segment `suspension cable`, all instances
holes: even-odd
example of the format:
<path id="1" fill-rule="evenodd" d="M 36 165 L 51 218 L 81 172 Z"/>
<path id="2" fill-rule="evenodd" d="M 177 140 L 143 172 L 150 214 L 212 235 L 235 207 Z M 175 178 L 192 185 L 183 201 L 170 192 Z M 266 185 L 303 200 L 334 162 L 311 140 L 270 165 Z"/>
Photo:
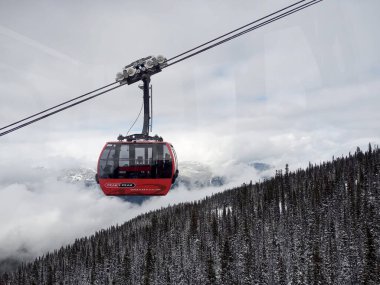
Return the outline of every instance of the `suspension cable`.
<path id="1" fill-rule="evenodd" d="M 77 105 L 81 103 L 85 102 L 101 95 L 118 88 L 125 85 L 118 85 L 118 86 L 110 88 L 106 90 L 79 101 L 66 106 L 49 113 L 37 118 L 22 124 L 1 133 L 0 132 L 0 136 L 3 136 L 7 134 L 29 125 L 33 123 L 46 118 L 50 116 L 60 112 Z"/>
<path id="2" fill-rule="evenodd" d="M 44 113 L 53 109 L 57 108 L 61 106 L 79 99 L 96 92 L 113 85 L 117 83 L 118 82 L 114 82 L 104 86 L 91 91 L 79 96 L 72 99 L 59 104 L 49 108 L 37 113 L 32 115 L 13 123 L 8 125 L 1 128 L 0 129 L 1 130 L 5 129 L 22 122 L 27 120 Z"/>
<path id="3" fill-rule="evenodd" d="M 277 11 L 234 30 L 198 46 L 173 57 L 166 61 L 166 62 L 178 59 L 162 68 L 166 68 L 215 47 L 266 25 L 276 21 L 323 1 L 324 0 L 313 0 L 300 5 L 299 4 L 307 0 L 302 0 Z M 2 132 L 0 136 L 3 136 L 33 123 L 46 118 L 52 115 L 92 99 L 124 85 L 125 84 L 121 84 L 71 104 L 41 116 L 17 126 Z M 54 106 L 32 115 L 13 123 L 3 127 L 0 130 L 3 130 L 10 127 L 62 106 L 106 88 L 118 83 L 120 82 L 114 82 L 104 86 Z M 251 27 L 250 26 L 268 18 L 270 19 Z M 141 109 L 137 118 L 131 128 L 132 128 L 140 115 Z M 281 12 L 283 13 L 271 18 L 270 17 L 275 15 Z M 234 34 L 232 34 L 240 30 L 241 32 Z M 225 38 L 217 42 L 214 41 Z M 243 30 L 241 30 L 248 27 L 250 28 Z M 230 34 L 231 36 L 224 38 Z M 214 44 L 207 46 L 207 45 L 212 43 Z M 202 47 L 205 47 L 199 50 L 197 50 Z M 183 56 L 187 54 L 190 55 Z M 293 9 L 288 10 L 289 8 Z"/>
<path id="4" fill-rule="evenodd" d="M 316 4 L 324 0 L 313 0 L 311 1 L 306 3 L 290 10 L 270 19 L 265 21 L 264 22 L 249 28 L 241 32 L 222 40 L 204 48 L 170 63 L 164 67 L 162 68 L 166 68 L 180 62 L 184 60 L 192 57 L 205 51 L 229 41 L 240 36 L 257 29 L 264 26 L 268 24 L 276 21 L 280 19 L 302 10 L 308 7 Z"/>
<path id="5" fill-rule="evenodd" d="M 238 31 L 254 24 L 265 19 L 283 11 L 288 9 L 301 3 L 306 1 L 307 0 L 303 0 L 293 4 L 276 11 L 261 18 L 247 24 L 231 31 L 227 33 L 217 37 L 211 40 L 191 49 L 184 52 L 173 57 L 168 59 L 167 61 L 170 61 L 177 58 L 182 56 L 188 53 L 207 45 L 222 38 Z"/>

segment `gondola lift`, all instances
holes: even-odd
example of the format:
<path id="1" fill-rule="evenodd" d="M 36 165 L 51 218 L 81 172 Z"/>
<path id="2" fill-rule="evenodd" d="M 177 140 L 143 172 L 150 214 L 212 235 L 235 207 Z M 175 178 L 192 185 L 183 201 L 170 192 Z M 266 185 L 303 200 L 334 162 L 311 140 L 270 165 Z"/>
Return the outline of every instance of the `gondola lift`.
<path id="1" fill-rule="evenodd" d="M 126 66 L 121 73 L 117 74 L 116 81 L 49 108 L 0 128 L 0 137 L 6 135 L 29 125 L 109 92 L 126 84 L 130 85 L 141 80 L 143 83 L 142 88 L 144 92 L 143 98 L 144 110 L 144 120 L 142 134 L 119 136 L 117 141 L 107 142 L 103 148 L 98 160 L 96 180 L 106 195 L 166 195 L 178 176 L 178 169 L 177 158 L 173 146 L 158 136 L 149 136 L 149 129 L 151 118 L 149 101 L 150 95 L 150 77 L 163 69 L 188 59 L 222 44 L 300 11 L 323 1 L 324 0 L 301 0 L 213 39 L 168 59 L 162 56 L 150 56 L 136 61 Z"/>
<path id="2" fill-rule="evenodd" d="M 150 76 L 161 71 L 162 67 L 166 66 L 166 58 L 159 56 L 155 57 L 151 56 L 131 63 L 124 68 L 122 73 L 118 73 L 115 80 L 121 84 L 131 84 L 141 80 L 144 84 L 140 87 L 143 91 L 144 119 L 143 128 L 141 134 L 125 135 L 127 136 L 119 135 L 116 141 L 111 141 L 106 143 L 101 152 L 98 161 L 96 179 L 105 195 L 117 196 L 124 195 L 166 195 L 179 174 L 177 158 L 173 145 L 165 141 L 159 136 L 150 136 L 149 132 L 152 116 L 150 103 L 152 98 L 150 84 Z"/>

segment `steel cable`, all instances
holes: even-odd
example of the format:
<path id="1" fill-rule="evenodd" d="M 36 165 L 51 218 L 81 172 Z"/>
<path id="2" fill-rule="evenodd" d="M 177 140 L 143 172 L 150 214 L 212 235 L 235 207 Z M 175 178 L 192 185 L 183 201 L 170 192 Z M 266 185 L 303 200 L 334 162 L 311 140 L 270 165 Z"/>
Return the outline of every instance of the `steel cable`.
<path id="1" fill-rule="evenodd" d="M 316 4 L 324 0 L 313 0 L 290 10 L 271 19 L 267 20 L 262 23 L 245 30 L 239 33 L 222 40 L 202 49 L 193 53 L 168 64 L 163 68 L 166 68 L 180 62 L 184 60 L 192 57 L 205 51 L 229 41 L 240 36 L 257 29 L 268 24 L 276 21 L 280 19 L 288 16 L 294 13 L 302 10 L 308 7 Z"/>
<path id="2" fill-rule="evenodd" d="M 166 68 L 215 47 L 266 25 L 316 4 L 324 0 L 313 0 L 301 5 L 297 5 L 306 1 L 304 0 L 298 2 L 288 6 L 268 15 L 243 26 L 196 47 L 169 59 L 167 62 L 177 58 L 180 58 L 175 61 L 167 64 L 164 68 Z M 82 103 L 99 96 L 124 85 L 123 83 L 117 86 L 106 90 L 81 100 L 69 105 L 22 124 L 1 133 L 0 136 L 3 136 L 33 123 L 46 118 L 52 115 Z M 57 105 L 44 110 L 1 128 L 0 131 L 37 116 L 57 108 L 74 101 L 111 86 L 120 82 L 114 82 L 89 92 Z M 263 22 L 233 35 L 188 55 L 181 58 L 180 57 L 207 45 L 226 36 L 238 31 L 253 24 L 268 18 L 281 12 L 282 13 Z M 288 9 L 295 6 L 297 7 L 288 10 Z M 141 112 L 140 112 L 136 120 L 137 120 Z M 132 126 L 134 125 L 135 121 Z"/>
<path id="3" fill-rule="evenodd" d="M 79 96 L 64 102 L 49 108 L 32 115 L 13 123 L 8 125 L 1 128 L 0 129 L 1 130 L 5 129 L 22 122 L 37 116 L 42 114 L 46 112 L 54 109 L 76 100 L 82 98 L 91 94 L 98 91 L 113 85 L 118 82 L 114 82 L 109 84 L 91 91 Z"/>
<path id="4" fill-rule="evenodd" d="M 118 85 L 118 86 L 111 88 L 91 96 L 87 98 L 74 103 L 59 109 L 52 112 L 44 115 L 35 119 L 22 124 L 18 126 L 8 130 L 1 133 L 0 132 L 0 136 L 3 136 L 7 134 L 15 131 L 26 126 L 43 119 L 72 107 L 92 99 L 122 86 L 124 85 Z"/>

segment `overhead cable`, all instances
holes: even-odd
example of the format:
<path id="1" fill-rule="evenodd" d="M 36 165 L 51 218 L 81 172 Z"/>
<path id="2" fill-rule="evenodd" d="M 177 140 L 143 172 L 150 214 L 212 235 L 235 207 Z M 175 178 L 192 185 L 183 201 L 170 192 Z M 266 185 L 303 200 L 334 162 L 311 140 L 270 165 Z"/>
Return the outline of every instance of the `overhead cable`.
<path id="1" fill-rule="evenodd" d="M 274 15 L 279 13 L 290 8 L 299 4 L 306 1 L 307 0 L 303 0 L 293 4 L 276 11 L 261 18 L 247 24 L 231 31 L 227 33 L 217 37 L 211 40 L 200 45 L 175 56 L 171 58 L 167 59 L 167 61 L 170 61 L 182 56 L 188 53 L 207 45 L 211 43 L 229 35 L 243 29 L 267 18 Z"/>
<path id="2" fill-rule="evenodd" d="M 114 82 L 104 86 L 91 91 L 79 96 L 72 99 L 59 104 L 44 110 L 37 113 L 29 116 L 25 118 L 13 123 L 8 125 L 1 128 L 0 129 L 1 130 L 8 128 L 15 125 L 32 118 L 42 114 L 59 107 L 89 95 L 96 92 L 113 85 L 117 83 L 118 82 Z"/>
<path id="3" fill-rule="evenodd" d="M 181 58 L 173 62 L 169 63 L 163 68 L 166 68 L 180 62 L 192 57 L 203 52 L 222 44 L 240 36 L 257 29 L 264 26 L 268 24 L 276 21 L 280 19 L 302 10 L 308 7 L 316 4 L 324 0 L 313 0 L 290 10 L 270 19 L 265 21 L 264 22 L 254 26 L 242 31 L 242 32 L 235 34 L 234 35 L 224 39 L 211 45 L 197 51 L 191 54 Z"/>
<path id="4" fill-rule="evenodd" d="M 50 116 L 60 112 L 77 105 L 92 99 L 122 86 L 124 85 L 118 85 L 118 86 L 110 88 L 106 90 L 74 103 L 46 114 L 42 116 L 22 124 L 1 133 L 0 132 L 0 136 L 3 136 L 7 134 L 15 131 L 19 129 L 29 125 L 33 123 L 46 118 Z"/>
<path id="5" fill-rule="evenodd" d="M 323 1 L 324 0 L 314 0 L 304 3 L 307 0 L 302 0 L 277 11 L 243 26 L 198 46 L 175 56 L 167 60 L 167 65 L 161 68 L 166 68 L 222 44 L 268 24 L 276 21 Z M 13 126 L 16 126 L 3 132 L 0 135 L 3 136 L 33 123 L 41 120 L 67 109 L 92 99 L 124 85 L 123 83 L 115 87 L 110 88 L 106 90 L 56 110 L 55 109 L 104 89 L 120 82 L 116 81 L 67 101 L 44 110 L 1 128 L 0 130 L 3 130 Z M 43 115 L 41 115 L 51 110 L 52 112 Z M 268 19 L 260 23 L 258 23 L 264 19 Z M 26 121 L 35 117 L 35 119 L 28 121 Z M 259 24 L 252 26 L 252 25 L 257 23 Z M 303 3 L 302 6 L 298 4 Z M 20 124 L 25 121 L 27 122 Z M 244 28 L 248 29 L 243 30 Z M 226 36 L 230 37 L 225 38 Z M 178 60 L 173 61 L 174 59 Z M 39 115 L 43 116 L 38 117 Z"/>

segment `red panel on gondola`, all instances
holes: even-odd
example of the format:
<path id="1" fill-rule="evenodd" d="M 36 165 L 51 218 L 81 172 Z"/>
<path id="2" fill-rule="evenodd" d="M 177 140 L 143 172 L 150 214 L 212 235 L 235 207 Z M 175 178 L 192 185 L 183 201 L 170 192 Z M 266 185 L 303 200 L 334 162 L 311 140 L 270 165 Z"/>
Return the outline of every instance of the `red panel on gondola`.
<path id="1" fill-rule="evenodd" d="M 103 192 L 107 195 L 166 195 L 178 174 L 176 157 L 174 149 L 170 143 L 153 141 L 142 141 L 120 142 L 107 142 L 100 155 L 98 164 L 97 179 Z"/>
<path id="2" fill-rule="evenodd" d="M 118 168 L 122 171 L 151 171 L 151 166 L 149 165 L 138 165 L 134 166 L 130 166 L 120 167 Z"/>
<path id="3" fill-rule="evenodd" d="M 172 183 L 171 179 L 149 179 L 142 181 L 142 179 L 131 179 L 120 181 L 120 179 L 100 179 L 99 183 L 103 191 L 107 195 L 166 195 L 170 188 Z"/>

